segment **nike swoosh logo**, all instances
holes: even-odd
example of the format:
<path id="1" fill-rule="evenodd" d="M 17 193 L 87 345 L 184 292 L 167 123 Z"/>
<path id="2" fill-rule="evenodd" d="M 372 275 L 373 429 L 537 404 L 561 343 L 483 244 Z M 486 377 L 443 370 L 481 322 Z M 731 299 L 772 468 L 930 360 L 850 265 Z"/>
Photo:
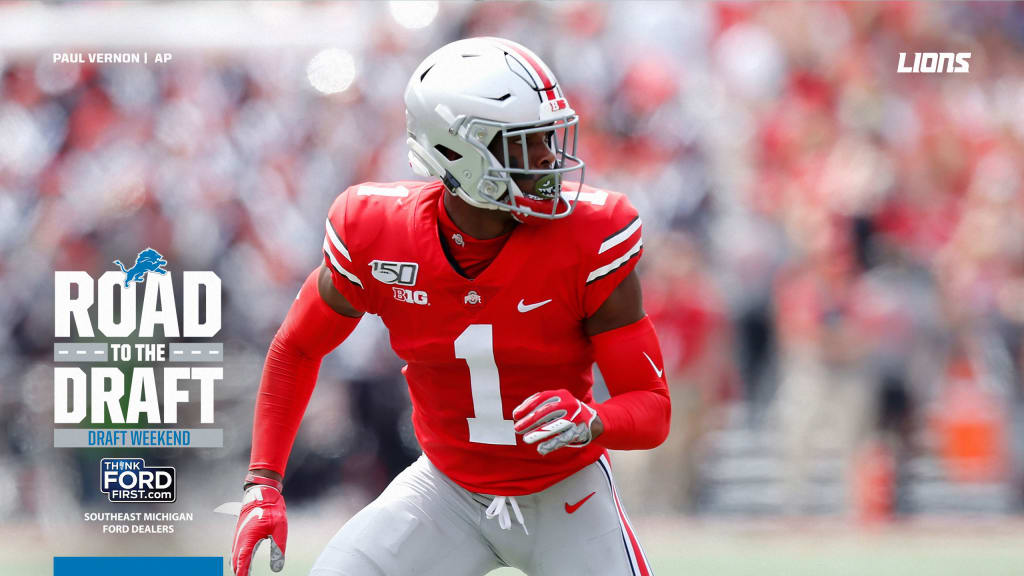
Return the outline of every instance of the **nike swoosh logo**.
<path id="1" fill-rule="evenodd" d="M 663 370 L 659 370 L 653 361 L 650 357 L 645 351 L 643 354 L 647 359 L 656 373 L 657 377 L 661 377 L 663 373 Z"/>
<path id="2" fill-rule="evenodd" d="M 252 510 L 239 526 L 237 530 L 236 537 L 232 551 L 237 548 L 238 539 L 241 535 L 245 526 L 254 518 L 262 519 L 264 512 L 263 508 L 257 507 Z"/>
<path id="3" fill-rule="evenodd" d="M 573 514 L 580 507 L 589 499 L 596 494 L 596 492 L 592 492 L 576 503 L 572 505 L 566 502 L 565 505 L 565 510 L 567 514 Z"/>
<path id="4" fill-rule="evenodd" d="M 518 304 L 517 308 L 520 313 L 525 313 L 534 310 L 551 302 L 552 302 L 552 299 L 548 299 L 543 301 L 527 305 L 523 302 L 525 301 L 521 299 Z"/>

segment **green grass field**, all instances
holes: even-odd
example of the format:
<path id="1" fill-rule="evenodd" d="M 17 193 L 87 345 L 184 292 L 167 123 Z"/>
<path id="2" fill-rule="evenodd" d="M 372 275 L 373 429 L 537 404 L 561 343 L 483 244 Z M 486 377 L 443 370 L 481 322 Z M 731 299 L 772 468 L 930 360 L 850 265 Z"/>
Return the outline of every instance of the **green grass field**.
<path id="1" fill-rule="evenodd" d="M 637 519 L 636 527 L 658 576 L 1018 576 L 1024 573 L 1024 521 L 998 522 L 943 520 L 864 529 L 835 521 L 713 522 Z M 182 533 L 172 546 L 164 546 L 168 541 L 150 537 L 130 540 L 96 536 L 95 532 L 74 535 L 72 531 L 41 531 L 38 527 L 0 526 L 1 573 L 7 576 L 52 575 L 52 557 L 57 549 L 60 555 L 228 555 L 231 528 L 208 525 Z M 291 518 L 288 557 L 282 576 L 306 575 L 320 549 L 336 528 L 330 520 L 298 517 Z M 257 558 L 255 575 L 270 575 L 264 546 Z M 509 568 L 492 572 L 490 576 L 518 576 L 523 573 Z"/>
<path id="2" fill-rule="evenodd" d="M 912 525 L 870 530 L 855 530 L 843 524 L 772 523 L 768 524 L 713 524 L 666 522 L 637 522 L 637 529 L 649 554 L 654 572 L 660 576 L 1017 576 L 1024 573 L 1024 525 L 996 525 L 947 522 L 937 525 Z M 520 571 L 505 569 L 492 572 L 490 576 L 520 576 Z"/>

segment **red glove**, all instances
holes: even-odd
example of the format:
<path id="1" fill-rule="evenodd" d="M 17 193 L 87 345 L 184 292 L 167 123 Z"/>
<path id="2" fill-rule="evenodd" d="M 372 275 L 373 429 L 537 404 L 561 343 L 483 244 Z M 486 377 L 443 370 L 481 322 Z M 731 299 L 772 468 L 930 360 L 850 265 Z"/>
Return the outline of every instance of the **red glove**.
<path id="1" fill-rule="evenodd" d="M 279 572 L 283 569 L 287 535 L 287 523 L 285 502 L 279 490 L 271 486 L 257 484 L 251 486 L 245 491 L 236 529 L 232 553 L 231 566 L 236 576 L 249 576 L 251 572 L 251 564 L 257 548 L 264 539 L 269 539 L 271 548 L 270 567 L 275 572 Z"/>
<path id="2" fill-rule="evenodd" d="M 597 414 L 591 407 L 573 396 L 568 390 L 560 389 L 541 392 L 530 396 L 513 411 L 514 427 L 516 433 L 524 435 L 523 440 L 528 444 L 540 443 L 536 449 L 542 456 L 565 446 L 577 448 L 585 446 L 592 440 L 591 425 Z"/>

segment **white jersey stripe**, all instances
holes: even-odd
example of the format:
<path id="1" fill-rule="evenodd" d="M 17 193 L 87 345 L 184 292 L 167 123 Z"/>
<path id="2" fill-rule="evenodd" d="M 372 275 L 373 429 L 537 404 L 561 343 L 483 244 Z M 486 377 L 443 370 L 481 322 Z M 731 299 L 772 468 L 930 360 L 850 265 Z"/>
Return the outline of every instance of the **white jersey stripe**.
<path id="1" fill-rule="evenodd" d="M 620 244 L 625 241 L 635 233 L 641 226 L 641 221 L 639 217 L 636 217 L 626 228 L 610 237 L 602 243 L 597 254 L 601 254 Z"/>
<path id="2" fill-rule="evenodd" d="M 326 232 L 327 236 L 325 239 L 325 249 L 326 247 L 326 238 L 329 238 L 331 243 L 338 252 L 350 262 L 352 261 L 350 254 L 347 248 L 337 235 L 334 230 L 329 218 L 326 221 Z"/>
<path id="3" fill-rule="evenodd" d="M 567 200 L 571 200 L 575 199 L 581 202 L 587 202 L 599 206 L 603 206 L 606 202 L 608 196 L 608 192 L 603 190 L 597 190 L 588 192 L 578 191 L 562 191 L 561 196 Z"/>
<path id="4" fill-rule="evenodd" d="M 600 267 L 592 271 L 588 276 L 586 282 L 588 284 L 610 273 L 623 265 L 634 256 L 639 253 L 642 246 L 642 238 L 640 238 L 630 249 L 627 253 L 608 264 Z"/>
<path id="5" fill-rule="evenodd" d="M 334 255 L 333 251 L 330 248 L 327 237 L 325 237 L 323 245 L 323 251 L 328 257 L 333 269 L 361 288 L 363 288 L 363 285 L 359 278 L 342 267 Z M 329 225 L 328 228 L 330 230 Z"/>
<path id="6" fill-rule="evenodd" d="M 360 185 L 357 190 L 357 195 L 362 196 L 374 196 L 397 197 L 407 197 L 409 194 L 409 190 L 403 186 L 380 186 Z"/>

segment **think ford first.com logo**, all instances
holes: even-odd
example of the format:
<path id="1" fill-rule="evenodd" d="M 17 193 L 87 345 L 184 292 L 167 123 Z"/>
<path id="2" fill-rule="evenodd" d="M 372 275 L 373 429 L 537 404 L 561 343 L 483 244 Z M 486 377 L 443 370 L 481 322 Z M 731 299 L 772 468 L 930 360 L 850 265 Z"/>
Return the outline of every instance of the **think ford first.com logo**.
<path id="1" fill-rule="evenodd" d="M 927 74 L 944 73 L 969 73 L 971 52 L 915 52 L 912 56 L 912 62 L 908 65 L 908 57 L 906 52 L 900 52 L 897 73 L 901 74 L 912 73 L 923 73 Z"/>
<path id="2" fill-rule="evenodd" d="M 107 495 L 109 501 L 116 503 L 172 503 L 176 501 L 175 468 L 171 466 L 147 466 L 143 458 L 102 458 L 100 464 L 100 480 L 101 492 Z"/>

